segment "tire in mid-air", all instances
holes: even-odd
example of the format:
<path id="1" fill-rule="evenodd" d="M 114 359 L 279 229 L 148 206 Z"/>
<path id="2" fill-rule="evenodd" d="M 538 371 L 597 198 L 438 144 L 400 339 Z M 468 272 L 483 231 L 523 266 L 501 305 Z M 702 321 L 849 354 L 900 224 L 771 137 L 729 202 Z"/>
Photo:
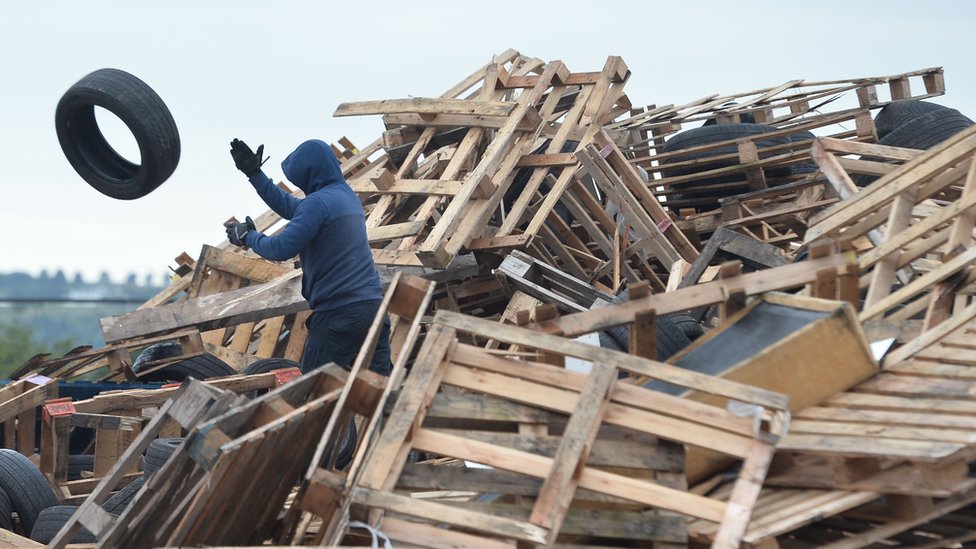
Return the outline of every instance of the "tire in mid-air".
<path id="1" fill-rule="evenodd" d="M 55 116 L 56 131 L 62 150 L 75 171 L 96 190 L 110 197 L 123 200 L 137 199 L 150 193 L 172 175 L 180 159 L 180 139 L 175 122 L 169 110 L 153 89 L 140 79 L 124 71 L 106 68 L 88 74 L 67 90 L 58 103 Z M 95 114 L 95 107 L 101 107 L 117 116 L 132 133 L 139 148 L 141 163 L 135 164 L 124 158 L 109 144 L 98 125 Z"/>

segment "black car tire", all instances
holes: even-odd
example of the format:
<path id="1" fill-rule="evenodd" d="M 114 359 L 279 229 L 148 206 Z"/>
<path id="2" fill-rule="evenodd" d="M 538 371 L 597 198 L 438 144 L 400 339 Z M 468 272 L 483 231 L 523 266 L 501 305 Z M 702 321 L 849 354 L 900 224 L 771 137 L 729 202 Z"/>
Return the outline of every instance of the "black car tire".
<path id="1" fill-rule="evenodd" d="M 113 514 L 121 514 L 128 506 L 136 494 L 141 488 L 145 482 L 145 475 L 135 479 L 107 499 L 102 507 L 106 511 Z"/>
<path id="2" fill-rule="evenodd" d="M 679 314 L 657 317 L 656 350 L 657 360 L 661 361 L 665 360 L 691 344 L 692 340 L 684 330 L 693 331 L 691 327 L 686 325 L 687 321 L 691 321 L 698 326 L 698 330 L 703 330 L 691 316 Z M 625 353 L 629 352 L 629 328 L 618 326 L 599 332 L 600 346 Z M 628 293 L 624 291 L 613 298 L 612 305 L 628 301 Z"/>
<path id="3" fill-rule="evenodd" d="M 13 509 L 11 500 L 4 490 L 0 489 L 0 528 L 11 531 L 13 530 L 13 526 L 12 515 Z"/>
<path id="4" fill-rule="evenodd" d="M 69 88 L 58 103 L 55 116 L 55 127 L 62 150 L 75 171 L 96 190 L 115 199 L 130 200 L 142 197 L 151 192 L 172 175 L 180 159 L 181 149 L 178 131 L 170 111 L 153 89 L 140 79 L 124 71 L 107 68 L 91 72 Z M 94 110 L 96 106 L 106 109 L 121 119 L 132 133 L 139 147 L 141 163 L 135 164 L 119 155 L 107 141 L 97 123 Z"/>
<path id="5" fill-rule="evenodd" d="M 678 192 L 670 196 L 669 201 L 680 204 L 681 200 L 692 199 L 697 201 L 696 209 L 702 211 L 718 207 L 718 198 L 740 194 L 750 191 L 744 185 L 747 179 L 744 172 L 725 175 L 715 175 L 694 181 L 674 184 L 670 187 Z M 750 123 L 706 125 L 681 132 L 667 140 L 661 152 L 670 153 L 713 143 L 768 133 L 777 129 L 767 125 Z M 669 168 L 668 165 L 691 161 L 706 160 L 713 157 L 738 153 L 738 148 L 735 143 L 714 149 L 679 155 L 663 160 L 662 174 L 665 178 L 689 175 L 739 165 L 737 158 Z M 776 152 L 764 152 L 764 148 L 791 144 L 789 136 L 755 139 L 760 159 L 790 152 L 785 148 Z M 783 178 L 794 174 L 790 166 L 765 167 L 763 171 L 767 178 Z M 702 190 L 696 187 L 715 185 L 724 183 L 742 183 L 736 188 Z"/>
<path id="6" fill-rule="evenodd" d="M 138 372 L 142 368 L 145 363 L 171 358 L 174 358 L 182 355 L 182 350 L 179 343 L 171 342 L 165 342 L 148 346 L 139 353 L 134 360 L 132 366 L 134 371 Z"/>
<path id="7" fill-rule="evenodd" d="M 144 381 L 167 382 L 181 382 L 189 377 L 201 380 L 218 377 L 238 374 L 233 368 L 215 356 L 208 354 L 203 354 L 187 358 L 148 373 L 144 375 L 139 375 L 140 369 L 133 368 L 139 378 Z"/>
<path id="8" fill-rule="evenodd" d="M 935 110 L 913 118 L 892 131 L 878 141 L 878 145 L 884 145 L 924 150 L 931 148 L 973 125 L 973 121 L 954 109 L 945 108 L 940 110 Z M 852 178 L 855 184 L 861 187 L 866 186 L 880 178 L 872 175 L 858 174 Z M 878 158 L 862 157 L 861 159 L 878 161 Z"/>
<path id="9" fill-rule="evenodd" d="M 78 506 L 64 505 L 56 505 L 46 509 L 39 514 L 30 534 L 30 539 L 45 544 L 50 543 L 78 509 Z M 69 542 L 77 544 L 91 544 L 97 542 L 97 538 L 86 528 L 82 527 Z"/>
<path id="10" fill-rule="evenodd" d="M 147 449 L 144 458 L 144 476 L 148 477 L 163 467 L 175 451 L 182 443 L 184 437 L 169 437 L 167 438 L 158 438 L 152 441 Z"/>
<path id="11" fill-rule="evenodd" d="M 292 360 L 281 358 L 266 358 L 254 362 L 246 366 L 240 373 L 248 375 L 271 372 L 275 370 L 289 368 L 299 368 L 300 364 Z"/>
<path id="12" fill-rule="evenodd" d="M 8 449 L 0 449 L 0 487 L 9 497 L 13 510 L 17 513 L 25 533 L 32 532 L 37 515 L 45 509 L 58 504 L 58 500 L 51 485 L 40 471 L 28 458 L 16 451 Z"/>
<path id="13" fill-rule="evenodd" d="M 82 471 L 94 471 L 94 455 L 86 454 L 79 455 L 68 455 L 68 469 L 67 480 L 78 480 L 83 478 Z"/>
<path id="14" fill-rule="evenodd" d="M 875 117 L 874 122 L 879 139 L 882 139 L 899 127 L 911 120 L 921 115 L 949 108 L 935 103 L 915 100 L 902 100 L 892 102 L 881 109 Z"/>

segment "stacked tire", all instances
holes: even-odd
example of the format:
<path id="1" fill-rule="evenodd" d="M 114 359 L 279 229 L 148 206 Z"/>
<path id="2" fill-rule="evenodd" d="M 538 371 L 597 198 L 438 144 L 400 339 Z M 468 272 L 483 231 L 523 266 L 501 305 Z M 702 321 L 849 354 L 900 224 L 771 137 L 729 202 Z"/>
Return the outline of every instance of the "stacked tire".
<path id="1" fill-rule="evenodd" d="M 151 369 L 150 364 L 156 361 L 179 357 L 183 354 L 179 343 L 161 343 L 146 347 L 136 358 L 133 363 L 133 370 L 142 381 L 168 382 L 181 382 L 189 377 L 204 380 L 210 378 L 238 374 L 235 370 L 225 362 L 210 354 L 205 354 L 193 356 L 172 363 L 158 369 Z"/>
<path id="2" fill-rule="evenodd" d="M 77 506 L 59 505 L 45 478 L 29 461 L 18 453 L 7 450 L 0 450 L 0 484 L 3 488 L 0 492 L 0 527 L 11 529 L 11 510 L 17 512 L 25 532 L 29 532 L 31 539 L 41 543 L 49 544 L 77 510 Z M 117 517 L 125 510 L 148 479 L 163 466 L 183 440 L 182 438 L 158 438 L 151 443 L 144 458 L 143 475 L 133 480 L 106 500 L 101 509 Z M 81 528 L 69 543 L 97 543 L 97 538 L 86 529 Z M 13 499 L 6 497 L 8 486 L 17 490 Z M 11 476 L 24 481 L 18 482 L 3 481 Z M 13 475 L 8 470 L 8 462 L 14 464 Z M 2 454 L 9 451 L 21 458 Z"/>
<path id="3" fill-rule="evenodd" d="M 890 103 L 880 110 L 874 120 L 879 139 L 878 144 L 891 146 L 925 150 L 933 147 L 974 124 L 973 121 L 955 109 L 928 102 L 912 100 L 904 100 Z M 859 186 L 864 187 L 877 180 L 878 176 L 858 175 L 852 179 Z M 861 157 L 865 160 L 880 161 L 880 159 L 871 157 Z"/>
<path id="4" fill-rule="evenodd" d="M 656 318 L 656 360 L 664 361 L 681 351 L 704 333 L 703 327 L 690 315 L 682 313 L 675 313 Z M 630 333 L 628 329 L 620 326 L 599 332 L 600 346 L 606 348 L 622 352 L 629 352 L 630 338 Z M 629 295 L 626 291 L 614 297 L 612 304 L 618 304 L 627 301 Z"/>
<path id="5" fill-rule="evenodd" d="M 716 209 L 720 198 L 749 192 L 745 172 L 728 174 L 716 174 L 693 181 L 676 183 L 670 187 L 677 193 L 671 195 L 668 201 L 676 207 L 682 207 L 686 204 L 700 211 Z M 776 127 L 752 123 L 732 123 L 707 125 L 678 133 L 666 141 L 661 153 L 678 153 L 684 150 L 720 142 L 752 137 L 778 131 Z M 739 165 L 738 146 L 733 143 L 709 150 L 678 154 L 663 160 L 662 175 L 666 178 L 685 176 Z M 790 136 L 782 135 L 752 140 L 757 146 L 760 160 L 789 152 L 794 144 Z M 793 175 L 793 169 L 789 166 L 771 166 L 763 169 L 765 178 L 773 180 Z M 810 146 L 799 142 L 794 146 Z M 778 147 L 773 151 L 765 151 L 771 147 Z"/>

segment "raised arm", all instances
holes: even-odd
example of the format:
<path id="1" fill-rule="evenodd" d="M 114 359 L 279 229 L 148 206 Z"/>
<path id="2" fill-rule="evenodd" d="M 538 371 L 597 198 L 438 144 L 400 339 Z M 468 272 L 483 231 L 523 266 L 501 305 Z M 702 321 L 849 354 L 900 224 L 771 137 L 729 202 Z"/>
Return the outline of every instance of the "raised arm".
<path id="1" fill-rule="evenodd" d="M 267 236 L 255 230 L 251 230 L 244 235 L 243 242 L 260 256 L 273 261 L 283 261 L 296 256 L 318 233 L 321 228 L 328 220 L 328 213 L 324 205 L 317 201 L 307 200 L 299 202 L 299 206 L 295 208 L 295 215 L 279 235 L 273 236 Z"/>
<path id="2" fill-rule="evenodd" d="M 250 182 L 264 202 L 276 213 L 283 218 L 290 220 L 295 216 L 295 212 L 299 205 L 302 201 L 281 189 L 265 174 L 260 169 L 257 173 L 249 177 Z"/>
<path id="3" fill-rule="evenodd" d="M 284 219 L 292 219 L 298 206 L 301 201 L 276 186 L 268 176 L 261 170 L 263 150 L 263 145 L 259 146 L 257 152 L 253 152 L 244 142 L 235 138 L 231 143 L 231 154 L 237 168 L 245 174 L 263 201 L 276 213 Z"/>

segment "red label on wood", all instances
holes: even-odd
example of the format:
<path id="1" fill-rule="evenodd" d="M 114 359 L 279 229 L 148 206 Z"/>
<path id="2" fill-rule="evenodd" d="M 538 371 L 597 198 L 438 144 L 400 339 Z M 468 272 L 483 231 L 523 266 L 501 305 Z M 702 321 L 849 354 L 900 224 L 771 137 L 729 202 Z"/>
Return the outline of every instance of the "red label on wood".
<path id="1" fill-rule="evenodd" d="M 271 372 L 275 375 L 276 386 L 281 386 L 301 376 L 301 371 L 297 368 L 291 367 L 282 369 L 274 370 Z"/>
<path id="2" fill-rule="evenodd" d="M 661 221 L 658 225 L 658 229 L 663 233 L 673 225 L 673 221 L 669 218 Z"/>
<path id="3" fill-rule="evenodd" d="M 42 416 L 45 422 L 50 424 L 53 418 L 72 415 L 77 411 L 70 397 L 63 397 L 44 401 Z"/>

